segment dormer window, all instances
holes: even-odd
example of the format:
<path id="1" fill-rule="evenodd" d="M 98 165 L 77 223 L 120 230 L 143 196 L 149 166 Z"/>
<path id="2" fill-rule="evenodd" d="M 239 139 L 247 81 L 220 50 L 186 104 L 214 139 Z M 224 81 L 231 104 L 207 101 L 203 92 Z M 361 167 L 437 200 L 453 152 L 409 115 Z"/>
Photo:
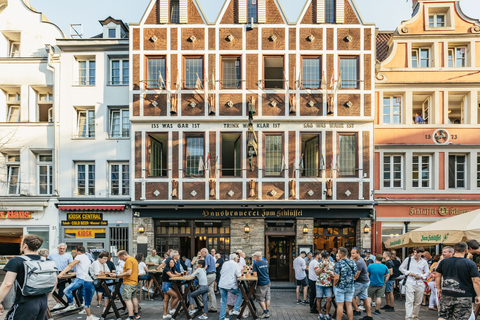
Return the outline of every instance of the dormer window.
<path id="1" fill-rule="evenodd" d="M 179 0 L 171 0 L 170 3 L 170 23 L 180 23 L 179 3 Z"/>
<path id="2" fill-rule="evenodd" d="M 12 58 L 16 57 L 20 57 L 20 45 L 21 33 L 19 32 L 4 31 L 2 33 L 6 40 L 6 56 Z"/>
<path id="3" fill-rule="evenodd" d="M 110 28 L 108 30 L 108 38 L 116 38 L 116 29 Z"/>
<path id="4" fill-rule="evenodd" d="M 455 20 L 454 16 L 455 12 L 454 5 L 453 3 L 430 3 L 424 5 L 424 12 L 425 30 L 455 30 Z"/>
<path id="5" fill-rule="evenodd" d="M 430 15 L 429 16 L 429 26 L 430 28 L 445 27 L 445 23 L 446 19 L 445 18 L 445 14 L 432 14 Z"/>
<path id="6" fill-rule="evenodd" d="M 334 24 L 336 21 L 336 0 L 326 0 L 325 3 L 325 23 L 329 23 Z"/>

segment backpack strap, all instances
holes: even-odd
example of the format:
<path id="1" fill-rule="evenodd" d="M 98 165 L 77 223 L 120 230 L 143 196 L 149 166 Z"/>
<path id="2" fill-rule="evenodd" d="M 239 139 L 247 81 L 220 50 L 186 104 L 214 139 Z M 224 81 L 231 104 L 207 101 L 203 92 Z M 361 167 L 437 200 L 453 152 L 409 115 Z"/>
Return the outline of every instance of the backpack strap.
<path id="1" fill-rule="evenodd" d="M 30 257 L 23 255 L 19 256 L 18 257 L 26 261 L 31 261 L 32 259 Z"/>

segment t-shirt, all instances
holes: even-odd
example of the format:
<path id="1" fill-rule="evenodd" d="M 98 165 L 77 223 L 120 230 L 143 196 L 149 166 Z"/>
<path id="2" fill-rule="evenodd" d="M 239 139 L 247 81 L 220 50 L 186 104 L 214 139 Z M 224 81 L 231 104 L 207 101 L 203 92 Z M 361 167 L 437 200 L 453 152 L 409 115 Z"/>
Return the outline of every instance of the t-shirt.
<path id="1" fill-rule="evenodd" d="M 107 263 L 102 264 L 99 260 L 97 260 L 92 263 L 89 269 L 91 275 L 95 278 L 101 272 L 105 273 L 103 274 L 111 272 L 108 266 Z"/>
<path id="2" fill-rule="evenodd" d="M 358 277 L 355 281 L 355 282 L 365 284 L 370 282 L 370 280 L 368 276 L 366 263 L 365 263 L 364 259 L 360 258 L 356 261 L 355 260 L 357 267 L 357 272 L 360 271 L 361 271 Z"/>
<path id="3" fill-rule="evenodd" d="M 224 263 L 224 259 L 223 258 L 219 258 L 216 262 L 218 265 L 218 267 L 216 267 L 216 272 L 219 277 L 221 270 Z"/>
<path id="4" fill-rule="evenodd" d="M 463 258 L 452 257 L 443 260 L 437 266 L 436 271 L 442 274 L 442 295 L 456 297 L 473 297 L 476 295 L 474 289 L 473 284 L 471 279 L 475 277 L 480 277 L 476 264 L 471 260 Z"/>
<path id="5" fill-rule="evenodd" d="M 88 282 L 92 282 L 94 280 L 88 275 L 88 271 L 92 263 L 86 254 L 77 254 L 74 260 L 75 261 L 79 261 L 79 262 L 76 266 L 76 278 L 81 279 Z"/>
<path id="6" fill-rule="evenodd" d="M 205 257 L 205 265 L 207 266 L 206 270 L 207 274 L 211 273 L 215 273 L 216 271 L 215 265 L 215 261 L 212 255 L 211 254 L 207 254 Z"/>
<path id="7" fill-rule="evenodd" d="M 160 256 L 156 255 L 155 257 L 150 255 L 145 259 L 145 263 L 154 263 L 160 265 L 162 260 Z M 152 270 L 158 267 L 153 265 L 148 265 L 148 269 L 151 270 Z"/>
<path id="8" fill-rule="evenodd" d="M 392 281 L 394 280 L 392 276 L 394 267 L 394 264 L 392 260 L 391 259 L 387 261 L 386 260 L 385 265 L 389 270 L 389 272 L 391 268 L 392 270 L 392 274 L 389 276 L 392 278 L 388 279 Z"/>
<path id="9" fill-rule="evenodd" d="M 308 267 L 308 272 L 309 280 L 317 282 L 318 277 L 316 274 L 315 270 L 318 265 L 318 260 L 312 259 L 309 264 Z"/>
<path id="10" fill-rule="evenodd" d="M 51 260 L 54 261 L 56 266 L 59 271 L 63 271 L 67 266 L 67 265 L 73 261 L 73 259 L 72 255 L 68 253 L 63 253 L 65 254 L 61 255 L 57 252 L 51 254 L 47 257 Z"/>
<path id="11" fill-rule="evenodd" d="M 6 265 L 3 270 L 13 272 L 17 274 L 16 279 L 20 287 L 23 287 L 25 274 L 24 267 L 24 262 L 25 260 L 19 257 L 15 257 L 10 259 Z M 20 290 L 17 287 L 16 294 L 14 304 L 18 304 L 35 299 L 40 298 L 45 298 L 46 294 L 38 296 L 23 296 Z M 39 255 L 29 254 L 25 255 L 33 260 L 40 260 L 41 258 Z"/>
<path id="12" fill-rule="evenodd" d="M 146 273 L 145 268 L 147 267 L 145 263 L 145 261 L 144 263 L 143 261 L 139 263 L 138 266 L 138 270 L 139 270 L 138 274 L 141 275 L 145 275 Z"/>
<path id="13" fill-rule="evenodd" d="M 399 268 L 401 265 L 401 261 L 399 260 L 392 260 L 394 266 L 393 269 L 393 275 L 391 277 L 394 279 L 400 276 L 401 274 Z"/>
<path id="14" fill-rule="evenodd" d="M 293 263 L 293 267 L 295 271 L 295 276 L 296 280 L 302 280 L 306 277 L 305 268 L 306 270 L 306 265 L 305 260 L 301 257 L 300 256 L 296 258 Z"/>
<path id="15" fill-rule="evenodd" d="M 108 267 L 111 271 L 112 272 L 114 272 L 116 269 L 114 263 L 112 261 L 108 260 L 106 263 Z"/>
<path id="16" fill-rule="evenodd" d="M 383 286 L 385 283 L 385 274 L 389 273 L 387 266 L 381 263 L 372 263 L 374 264 L 370 264 L 367 268 L 367 272 L 369 273 L 370 277 L 370 286 L 374 286 L 379 287 Z"/>
<path id="17" fill-rule="evenodd" d="M 197 268 L 195 271 L 194 273 L 193 271 L 192 277 L 196 277 L 198 280 L 198 284 L 201 286 L 207 286 L 208 284 L 207 276 L 206 273 L 205 269 L 201 268 Z"/>
<path id="18" fill-rule="evenodd" d="M 356 263 L 352 260 L 347 259 L 343 259 L 335 264 L 334 272 L 339 275 L 339 280 L 336 287 L 343 290 L 354 290 L 354 276 L 357 271 Z"/>
<path id="19" fill-rule="evenodd" d="M 258 281 L 257 285 L 260 286 L 268 285 L 270 283 L 269 274 L 269 268 L 268 263 L 262 260 L 260 260 L 254 262 L 252 271 L 257 273 Z"/>
<path id="20" fill-rule="evenodd" d="M 125 264 L 123 268 L 123 272 L 127 272 L 127 270 L 131 269 L 132 271 L 131 275 L 123 278 L 123 284 L 126 285 L 137 285 L 138 283 L 138 274 L 139 272 L 138 263 L 136 259 L 132 257 L 128 257 L 125 261 Z"/>
<path id="21" fill-rule="evenodd" d="M 333 278 L 335 265 L 333 261 L 328 260 L 326 263 L 323 259 L 319 261 L 319 262 L 315 268 L 315 271 L 321 267 L 322 271 L 318 276 L 316 284 L 318 286 L 327 287 L 331 287 L 333 284 Z"/>
<path id="22" fill-rule="evenodd" d="M 171 270 L 169 264 L 170 263 L 166 263 L 166 264 L 163 270 L 162 275 L 162 282 L 171 282 L 170 277 L 167 273 L 168 272 L 172 272 L 170 273 L 174 274 L 174 270 Z"/>

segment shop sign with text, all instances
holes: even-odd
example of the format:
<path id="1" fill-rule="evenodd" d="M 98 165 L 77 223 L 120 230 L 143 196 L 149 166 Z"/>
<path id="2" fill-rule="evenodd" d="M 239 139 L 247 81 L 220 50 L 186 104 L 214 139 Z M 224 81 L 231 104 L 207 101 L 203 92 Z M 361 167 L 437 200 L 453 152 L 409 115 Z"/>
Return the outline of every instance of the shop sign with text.
<path id="1" fill-rule="evenodd" d="M 32 217 L 32 213 L 29 211 L 0 211 L 0 219 L 31 219 Z"/>
<path id="2" fill-rule="evenodd" d="M 435 215 L 444 216 L 450 216 L 462 214 L 470 211 L 473 209 L 461 209 L 454 207 L 450 207 L 442 206 L 437 208 L 435 207 L 417 208 L 419 207 L 410 207 L 410 209 L 409 213 L 411 216 L 416 215 L 437 216 Z"/>

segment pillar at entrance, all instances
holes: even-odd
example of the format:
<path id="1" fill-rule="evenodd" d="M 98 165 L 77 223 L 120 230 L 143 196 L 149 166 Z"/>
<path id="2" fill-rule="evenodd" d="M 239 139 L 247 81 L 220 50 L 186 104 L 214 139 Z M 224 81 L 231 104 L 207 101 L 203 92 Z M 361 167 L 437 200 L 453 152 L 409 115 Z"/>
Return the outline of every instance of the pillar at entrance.
<path id="1" fill-rule="evenodd" d="M 262 251 L 265 255 L 265 232 L 264 219 L 231 219 L 230 228 L 230 248 L 231 252 L 235 252 L 236 250 L 240 249 L 246 253 L 247 257 L 251 257 L 254 252 L 258 251 Z M 248 224 L 250 230 L 249 233 L 245 233 L 245 226 Z"/>
<path id="2" fill-rule="evenodd" d="M 153 218 L 140 218 L 134 217 L 133 220 L 133 231 L 132 229 L 133 237 L 132 239 L 133 243 L 133 251 L 128 253 L 133 256 L 140 252 L 144 253 L 149 254 L 151 250 L 155 248 L 154 237 L 154 223 Z M 145 232 L 141 233 L 137 230 L 141 226 L 145 227 Z M 146 253 L 145 250 L 145 245 L 146 247 Z"/>
<path id="3" fill-rule="evenodd" d="M 313 218 L 310 218 L 306 219 L 297 219 L 296 222 L 296 248 L 297 250 L 299 246 L 303 245 L 307 245 L 312 246 L 312 252 L 314 252 L 315 248 L 313 247 L 314 243 L 314 220 Z M 308 231 L 305 235 L 303 232 L 303 229 L 305 225 L 306 227 L 307 225 Z M 297 252 L 298 256 L 299 252 Z"/>
<path id="4" fill-rule="evenodd" d="M 357 223 L 356 230 L 357 237 L 356 238 L 356 245 L 362 254 L 364 250 L 372 250 L 372 223 L 371 219 L 367 218 L 368 219 L 359 219 Z M 370 232 L 366 233 L 364 231 L 365 226 L 368 226 Z"/>

